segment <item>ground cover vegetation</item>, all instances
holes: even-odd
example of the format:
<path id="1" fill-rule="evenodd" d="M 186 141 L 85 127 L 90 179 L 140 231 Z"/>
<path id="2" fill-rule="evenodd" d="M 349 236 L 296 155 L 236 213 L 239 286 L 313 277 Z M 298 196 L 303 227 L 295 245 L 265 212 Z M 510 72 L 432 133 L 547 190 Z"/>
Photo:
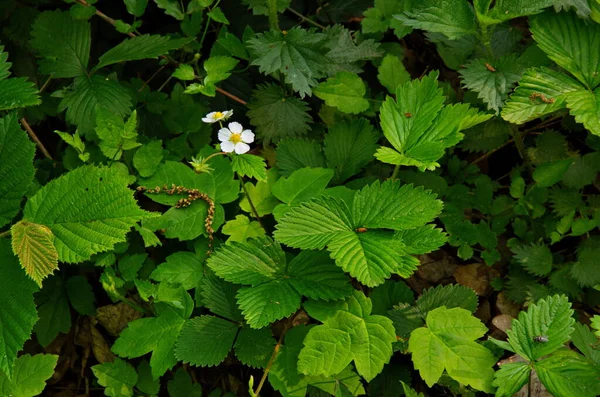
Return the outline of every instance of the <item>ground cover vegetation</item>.
<path id="1" fill-rule="evenodd" d="M 527 396 L 594 397 L 600 389 L 600 0 L 5 0 L 0 3 L 0 396 L 216 397 L 229 396 Z"/>

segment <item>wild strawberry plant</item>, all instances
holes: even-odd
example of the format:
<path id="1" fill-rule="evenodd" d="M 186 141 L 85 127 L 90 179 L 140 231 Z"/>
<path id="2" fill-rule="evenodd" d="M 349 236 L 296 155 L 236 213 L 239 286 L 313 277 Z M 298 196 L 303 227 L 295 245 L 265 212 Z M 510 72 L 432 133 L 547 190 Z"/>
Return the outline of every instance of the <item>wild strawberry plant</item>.
<path id="1" fill-rule="evenodd" d="M 600 0 L 379 0 L 371 1 L 233 0 L 6 0 L 0 8 L 0 396 L 70 395 L 143 396 L 336 396 L 511 395 L 544 390 L 555 396 L 591 397 L 600 394 L 600 235 Z"/>

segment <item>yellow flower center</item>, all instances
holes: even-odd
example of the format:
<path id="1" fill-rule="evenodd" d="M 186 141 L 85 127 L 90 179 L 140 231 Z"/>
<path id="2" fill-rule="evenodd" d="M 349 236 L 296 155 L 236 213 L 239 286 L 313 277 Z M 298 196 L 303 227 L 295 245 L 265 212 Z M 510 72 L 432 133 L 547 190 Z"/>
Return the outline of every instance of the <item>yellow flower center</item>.
<path id="1" fill-rule="evenodd" d="M 238 134 L 234 133 L 230 136 L 229 141 L 231 142 L 235 144 L 236 144 L 242 141 L 242 139 L 241 134 Z"/>
<path id="2" fill-rule="evenodd" d="M 224 117 L 224 114 L 221 112 L 215 112 L 214 117 L 216 119 L 220 119 Z"/>

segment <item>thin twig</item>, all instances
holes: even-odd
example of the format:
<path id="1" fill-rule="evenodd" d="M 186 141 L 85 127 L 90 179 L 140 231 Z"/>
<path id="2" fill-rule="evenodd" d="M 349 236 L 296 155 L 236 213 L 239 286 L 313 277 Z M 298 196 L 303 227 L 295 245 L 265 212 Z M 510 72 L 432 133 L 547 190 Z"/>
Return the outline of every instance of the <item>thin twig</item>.
<path id="1" fill-rule="evenodd" d="M 103 13 L 97 9 L 96 8 L 95 14 L 107 22 L 114 26 L 116 26 L 116 21 L 112 18 Z M 91 5 L 84 0 L 76 0 L 74 1 L 81 5 L 86 7 L 90 7 Z M 131 37 L 136 37 L 135 33 L 130 32 L 126 33 Z"/>
<path id="2" fill-rule="evenodd" d="M 486 153 L 470 163 L 470 165 L 474 165 L 482 161 L 501 149 L 505 147 L 514 142 L 514 138 L 512 138 L 506 142 L 502 145 Z"/>
<path id="3" fill-rule="evenodd" d="M 27 122 L 25 118 L 21 118 L 20 121 L 21 125 L 25 128 L 31 138 L 37 145 L 40 150 L 41 150 L 45 157 L 53 161 L 54 161 L 52 157 L 48 151 L 43 144 L 36 135 L 30 126 Z"/>
<path id="4" fill-rule="evenodd" d="M 239 103 L 243 105 L 247 105 L 247 102 L 236 96 L 222 89 L 223 88 L 216 87 L 216 91 L 222 94 Z"/>
<path id="5" fill-rule="evenodd" d="M 151 76 L 148 80 L 145 81 L 138 91 L 139 92 L 141 92 L 157 75 L 166 68 L 166 65 L 163 65 L 153 74 Z"/>
<path id="6" fill-rule="evenodd" d="M 299 12 L 287 6 L 286 10 L 292 13 L 298 17 L 303 21 L 313 25 L 321 29 L 326 29 L 326 26 L 320 24 L 310 19 Z"/>
<path id="7" fill-rule="evenodd" d="M 54 76 L 49 76 L 42 86 L 39 90 L 39 94 L 43 93 L 45 91 L 53 77 Z"/>
<path id="8" fill-rule="evenodd" d="M 11 231 L 10 229 L 8 230 L 0 233 L 0 238 L 6 237 L 11 235 Z"/>

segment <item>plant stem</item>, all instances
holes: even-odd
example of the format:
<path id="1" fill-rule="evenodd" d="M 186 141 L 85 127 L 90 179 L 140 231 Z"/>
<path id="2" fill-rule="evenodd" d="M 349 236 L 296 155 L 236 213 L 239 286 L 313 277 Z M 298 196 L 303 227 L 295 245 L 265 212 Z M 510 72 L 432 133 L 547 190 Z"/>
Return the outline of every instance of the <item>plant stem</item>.
<path id="1" fill-rule="evenodd" d="M 247 198 L 251 208 L 253 214 L 257 219 L 261 227 L 265 230 L 266 230 L 264 226 L 256 208 L 246 188 L 244 179 L 240 174 L 236 172 L 237 175 L 241 182 L 242 188 Z"/>
<path id="2" fill-rule="evenodd" d="M 11 235 L 11 231 L 10 229 L 8 230 L 0 233 L 0 238 L 7 237 Z"/>
<path id="3" fill-rule="evenodd" d="M 470 163 L 470 165 L 474 165 L 482 161 L 496 152 L 514 142 L 514 138 L 512 138 L 506 142 L 502 145 L 484 154 L 475 160 Z"/>
<path id="4" fill-rule="evenodd" d="M 141 92 L 157 75 L 166 68 L 166 65 L 162 65 L 155 73 L 152 74 L 148 80 L 144 81 L 143 85 L 138 89 L 138 92 Z"/>
<path id="5" fill-rule="evenodd" d="M 223 88 L 216 87 L 216 91 L 222 94 L 239 103 L 243 105 L 247 105 L 247 102 L 232 94 L 222 89 Z"/>
<path id="6" fill-rule="evenodd" d="M 24 127 L 28 134 L 31 138 L 37 145 L 40 150 L 41 150 L 45 157 L 53 161 L 54 161 L 52 157 L 48 151 L 27 122 L 25 118 L 22 118 L 19 120 L 22 126 Z"/>
<path id="7" fill-rule="evenodd" d="M 394 168 L 393 172 L 390 178 L 390 180 L 395 181 L 397 178 L 398 172 L 399 174 L 400 165 L 396 165 Z"/>
<path id="8" fill-rule="evenodd" d="M 303 21 L 313 25 L 321 29 L 326 29 L 326 26 L 320 24 L 312 20 L 295 10 L 287 6 L 286 10 L 292 13 L 298 17 Z"/>
<path id="9" fill-rule="evenodd" d="M 43 93 L 49 84 L 53 77 L 51 76 L 49 76 L 42 86 L 39 91 L 40 94 Z"/>
<path id="10" fill-rule="evenodd" d="M 100 11 L 96 9 L 95 14 L 107 22 L 114 26 L 116 25 L 116 21 L 112 18 L 109 17 Z M 84 0 L 75 0 L 75 2 L 83 6 L 89 7 L 90 5 Z M 126 33 L 131 37 L 136 37 L 135 33 L 129 32 L 131 33 Z"/>
<path id="11" fill-rule="evenodd" d="M 270 28 L 272 30 L 278 31 L 280 30 L 279 25 L 277 7 L 277 0 L 267 0 L 268 6 L 268 16 Z"/>

